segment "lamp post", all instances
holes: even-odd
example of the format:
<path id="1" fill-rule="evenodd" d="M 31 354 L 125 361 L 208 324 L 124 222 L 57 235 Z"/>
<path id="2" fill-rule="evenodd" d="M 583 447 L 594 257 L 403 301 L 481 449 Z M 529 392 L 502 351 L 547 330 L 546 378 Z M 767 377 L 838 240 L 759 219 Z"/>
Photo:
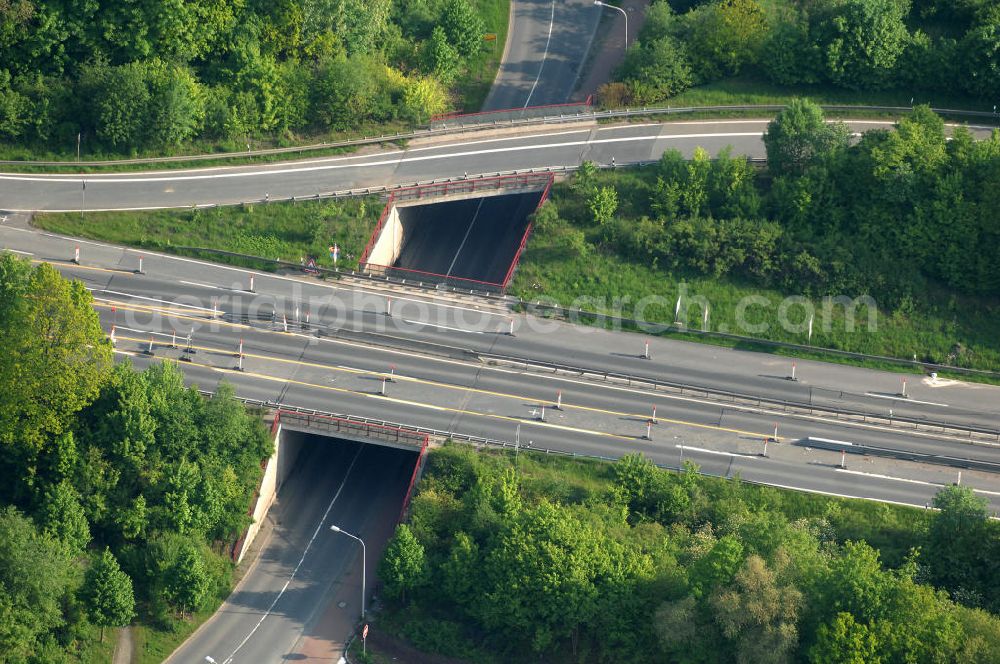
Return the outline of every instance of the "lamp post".
<path id="1" fill-rule="evenodd" d="M 607 8 L 611 8 L 621 12 L 625 19 L 625 43 L 624 47 L 627 52 L 628 45 L 628 20 L 627 13 L 621 8 L 614 5 L 608 4 L 599 0 L 595 0 L 593 5 Z"/>
<path id="2" fill-rule="evenodd" d="M 330 530 L 336 533 L 340 533 L 358 541 L 361 545 L 363 554 L 362 563 L 362 587 L 361 610 L 362 621 L 365 616 L 365 596 L 366 592 L 365 588 L 366 574 L 366 549 L 364 541 L 360 538 L 346 531 L 335 525 L 331 525 Z"/>

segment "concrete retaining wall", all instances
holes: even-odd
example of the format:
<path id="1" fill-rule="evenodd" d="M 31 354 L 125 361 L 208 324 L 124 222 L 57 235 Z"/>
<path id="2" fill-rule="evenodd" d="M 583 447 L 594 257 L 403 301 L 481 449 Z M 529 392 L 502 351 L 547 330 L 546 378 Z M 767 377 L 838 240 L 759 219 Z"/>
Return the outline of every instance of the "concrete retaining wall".
<path id="1" fill-rule="evenodd" d="M 264 473 L 258 493 L 258 497 L 252 515 L 253 521 L 248 528 L 237 556 L 237 563 L 241 562 L 246 552 L 257 535 L 261 525 L 275 499 L 278 492 L 294 466 L 296 459 L 301 448 L 301 444 L 283 444 L 283 432 L 280 422 L 275 432 L 274 451 L 266 463 Z"/>
<path id="2" fill-rule="evenodd" d="M 403 230 L 398 207 L 393 205 L 384 223 L 381 231 L 366 261 L 375 265 L 390 266 L 394 264 L 399 255 L 403 240 Z"/>

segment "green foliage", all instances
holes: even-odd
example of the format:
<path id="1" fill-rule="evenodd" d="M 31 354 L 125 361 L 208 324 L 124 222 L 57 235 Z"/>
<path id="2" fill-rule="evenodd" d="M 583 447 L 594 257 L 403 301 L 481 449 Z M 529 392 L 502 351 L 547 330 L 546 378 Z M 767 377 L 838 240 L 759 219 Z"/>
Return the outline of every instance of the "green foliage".
<path id="1" fill-rule="evenodd" d="M 820 107 L 806 99 L 795 99 L 769 124 L 763 138 L 767 154 L 769 172 L 776 175 L 802 174 L 807 167 L 823 160 L 836 151 L 845 149 L 849 144 L 850 132 L 844 123 L 827 123 Z"/>
<path id="2" fill-rule="evenodd" d="M 16 663 L 42 661 L 33 658 L 44 651 L 59 656 L 56 634 L 69 628 L 73 613 L 65 610 L 74 607 L 73 597 L 80 582 L 79 569 L 72 559 L 68 548 L 48 536 L 38 532 L 31 520 L 20 514 L 13 506 L 0 507 L 0 649 L 6 662 Z"/>
<path id="3" fill-rule="evenodd" d="M 618 198 L 617 191 L 611 187 L 602 187 L 593 191 L 588 198 L 587 204 L 594 222 L 601 225 L 609 223 L 613 218 L 618 208 Z"/>
<path id="4" fill-rule="evenodd" d="M 43 532 L 64 543 L 74 552 L 83 552 L 90 541 L 91 536 L 88 522 L 79 498 L 79 494 L 69 481 L 62 480 L 46 493 L 40 522 L 43 526 Z"/>
<path id="5" fill-rule="evenodd" d="M 258 416 L 248 412 L 224 383 L 210 400 L 184 385 L 183 376 L 174 364 L 162 363 L 137 374 L 128 362 L 111 366 L 110 348 L 100 328 L 90 296 L 81 283 L 66 281 L 46 263 L 36 266 L 4 254 L 0 258 L 0 339 L 16 356 L 0 355 L 4 408 L 0 461 L 7 480 L 0 491 L 0 660 L 14 662 L 58 662 L 75 653 L 101 650 L 86 642 L 96 640 L 96 627 L 128 625 L 135 613 L 146 619 L 167 620 L 172 609 L 184 614 L 229 591 L 232 563 L 209 548 L 225 551 L 249 523 L 248 507 L 261 478 L 260 462 L 272 452 L 269 437 Z M 101 552 L 87 572 L 81 589 L 79 564 L 92 540 Z M 34 515 L 35 523 L 22 516 L 19 509 Z"/>
<path id="6" fill-rule="evenodd" d="M 76 413 L 95 397 L 111 366 L 111 350 L 92 305 L 92 297 L 80 281 L 65 281 L 52 266 L 44 263 L 34 266 L 9 254 L 0 255 L 0 345 L 4 350 L 0 357 L 0 473 L 9 479 L 0 489 L 1 498 L 22 498 L 36 486 L 36 476 L 52 437 L 60 435 L 72 425 Z"/>
<path id="7" fill-rule="evenodd" d="M 167 598 L 182 614 L 198 609 L 205 600 L 210 589 L 211 579 L 198 549 L 190 543 L 182 547 L 179 554 L 166 570 L 164 578 L 164 590 Z"/>
<path id="8" fill-rule="evenodd" d="M 1000 579 L 990 570 L 998 550 L 996 543 L 991 548 L 989 534 L 991 530 L 985 500 L 966 487 L 950 486 L 941 490 L 935 497 L 933 506 L 941 511 L 931 526 L 925 553 L 929 562 L 930 576 L 936 584 L 959 594 L 975 605 L 982 603 L 996 610 L 1000 607 Z"/>
<path id="9" fill-rule="evenodd" d="M 1000 639 L 1000 620 L 985 612 L 961 607 L 933 588 L 913 581 L 922 564 L 914 552 L 896 569 L 886 569 L 877 550 L 845 537 L 856 531 L 855 522 L 865 522 L 874 540 L 915 549 L 925 541 L 920 519 L 949 519 L 945 514 L 795 493 L 699 476 L 693 467 L 680 474 L 662 471 L 640 455 L 627 455 L 613 464 L 522 453 L 517 461 L 505 453 L 479 453 L 448 445 L 432 453 L 411 509 L 412 532 L 393 541 L 405 539 L 407 550 L 421 546 L 420 583 L 408 589 L 408 603 L 390 602 L 384 624 L 419 647 L 472 661 L 511 661 L 532 658 L 555 662 L 595 661 L 780 663 L 802 661 L 830 663 L 988 661 Z M 689 495 L 686 509 L 679 513 L 659 509 L 659 496 Z M 1000 542 L 1000 529 L 991 525 L 980 541 Z M 406 558 L 393 549 L 385 560 Z M 954 501 L 945 491 L 941 505 Z"/>
<path id="10" fill-rule="evenodd" d="M 661 0 L 655 3 L 620 75 L 624 89 L 609 85 L 602 90 L 602 101 L 607 105 L 659 102 L 678 94 L 694 83 L 704 84 L 747 71 L 781 85 L 822 85 L 843 90 L 881 91 L 886 89 L 931 94 L 967 95 L 988 102 L 1000 83 L 1000 14 L 986 1 L 950 3 L 927 0 L 818 0 L 803 2 L 795 0 L 720 0 L 689 2 Z"/>
<path id="11" fill-rule="evenodd" d="M 135 605 L 131 578 L 120 569 L 118 562 L 109 549 L 105 548 L 99 557 L 87 571 L 82 589 L 85 605 L 92 621 L 102 628 L 102 641 L 104 627 L 122 627 L 130 623 L 134 615 Z"/>
<path id="12" fill-rule="evenodd" d="M 176 151 L 200 139 L 223 140 L 230 149 L 255 137 L 271 142 L 334 130 L 340 131 L 401 118 L 417 123 L 449 107 L 451 96 L 443 93 L 414 113 L 415 97 L 426 102 L 426 91 L 440 82 L 464 94 L 472 79 L 488 73 L 498 58 L 479 58 L 488 17 L 492 31 L 504 28 L 508 4 L 494 0 L 407 2 L 388 0 L 281 0 L 273 3 L 220 0 L 171 0 L 165 3 L 120 3 L 104 0 L 68 4 L 59 0 L 14 0 L 0 9 L 0 136 L 25 149 L 65 148 L 80 135 L 83 151 L 125 153 L 159 150 Z M 420 62 L 435 81 L 416 78 L 407 100 L 393 76 L 410 77 Z"/>
<path id="13" fill-rule="evenodd" d="M 769 162 L 767 173 L 722 150 L 714 159 L 698 148 L 689 161 L 677 151 L 665 152 L 656 166 L 591 174 L 553 189 L 552 204 L 558 213 L 536 229 L 515 278 L 515 289 L 529 300 L 545 294 L 571 307 L 581 294 L 593 299 L 581 306 L 611 313 L 613 299 L 628 296 L 635 305 L 623 315 L 658 323 L 674 322 L 674 307 L 648 296 L 685 300 L 678 320 L 702 328 L 706 301 L 711 311 L 708 328 L 791 342 L 804 342 L 806 329 L 783 325 L 778 312 L 783 296 L 805 296 L 817 315 L 812 344 L 833 348 L 988 369 L 1000 367 L 1000 345 L 992 331 L 1000 320 L 993 298 L 1000 290 L 998 230 L 992 212 L 1000 202 L 1000 133 L 980 141 L 960 127 L 948 134 L 941 118 L 919 105 L 891 131 L 872 130 L 851 145 L 843 125 L 827 123 L 814 105 L 797 100 L 769 126 L 766 137 Z M 609 185 L 617 191 L 619 203 L 614 220 L 598 225 L 588 204 L 591 193 Z"/>
<path id="14" fill-rule="evenodd" d="M 441 19 L 440 24 L 452 44 L 461 56 L 468 57 L 477 53 L 482 49 L 485 26 L 482 19 L 468 0 L 447 0 Z"/>
<path id="15" fill-rule="evenodd" d="M 687 34 L 687 46 L 691 59 L 693 71 L 700 80 L 710 80 L 725 75 L 736 75 L 742 67 L 756 62 L 761 43 L 768 30 L 766 15 L 758 0 L 718 0 L 699 7 L 684 16 L 683 28 Z"/>
<path id="16" fill-rule="evenodd" d="M 407 592 L 413 590 L 423 582 L 426 573 L 424 546 L 417 541 L 407 524 L 400 524 L 388 544 L 378 570 L 379 577 L 383 582 L 388 593 L 405 601 Z"/>

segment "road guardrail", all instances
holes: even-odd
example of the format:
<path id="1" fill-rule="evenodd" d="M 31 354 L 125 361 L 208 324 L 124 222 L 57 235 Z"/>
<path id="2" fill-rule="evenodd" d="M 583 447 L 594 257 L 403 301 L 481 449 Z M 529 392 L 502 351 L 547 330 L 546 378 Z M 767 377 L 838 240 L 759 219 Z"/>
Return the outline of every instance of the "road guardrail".
<path id="1" fill-rule="evenodd" d="M 277 156 L 299 153 L 307 154 L 311 152 L 481 131 L 485 129 L 595 121 L 608 119 L 670 115 L 695 115 L 701 113 L 746 113 L 750 112 L 773 113 L 785 109 L 783 104 L 769 105 L 727 105 L 678 107 L 660 106 L 572 112 L 554 112 L 534 117 L 484 120 L 471 114 L 447 119 L 438 126 L 416 128 L 411 131 L 297 146 L 246 151 L 121 159 L 117 160 L 57 161 L 1 160 L 0 165 L 20 165 L 44 167 L 103 167 L 121 165 L 162 164 Z M 821 105 L 824 111 L 836 113 L 872 113 L 905 114 L 913 109 L 908 106 L 841 105 Z M 988 111 L 976 111 L 960 109 L 932 108 L 938 114 L 952 117 L 976 119 L 1000 125 L 1000 114 Z"/>

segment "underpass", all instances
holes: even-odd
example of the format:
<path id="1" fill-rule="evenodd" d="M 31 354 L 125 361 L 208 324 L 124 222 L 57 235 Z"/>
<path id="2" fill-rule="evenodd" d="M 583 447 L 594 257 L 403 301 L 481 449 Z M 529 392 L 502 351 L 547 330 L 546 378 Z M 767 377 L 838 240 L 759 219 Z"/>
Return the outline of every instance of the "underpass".
<path id="1" fill-rule="evenodd" d="M 271 460 L 278 468 L 277 495 L 261 522 L 257 539 L 249 545 L 250 567 L 238 586 L 216 613 L 166 661 L 178 664 L 214 662 L 264 662 L 305 659 L 337 661 L 346 641 L 361 620 L 362 568 L 366 567 L 366 603 L 371 601 L 376 579 L 375 567 L 400 515 L 423 448 L 412 444 L 427 438 L 360 425 L 342 426 L 334 420 L 280 413 L 276 422 L 276 454 Z M 366 566 L 359 542 L 329 529 L 333 524 L 365 541 Z M 260 497 L 266 500 L 268 472 L 275 472 L 269 463 Z"/>

